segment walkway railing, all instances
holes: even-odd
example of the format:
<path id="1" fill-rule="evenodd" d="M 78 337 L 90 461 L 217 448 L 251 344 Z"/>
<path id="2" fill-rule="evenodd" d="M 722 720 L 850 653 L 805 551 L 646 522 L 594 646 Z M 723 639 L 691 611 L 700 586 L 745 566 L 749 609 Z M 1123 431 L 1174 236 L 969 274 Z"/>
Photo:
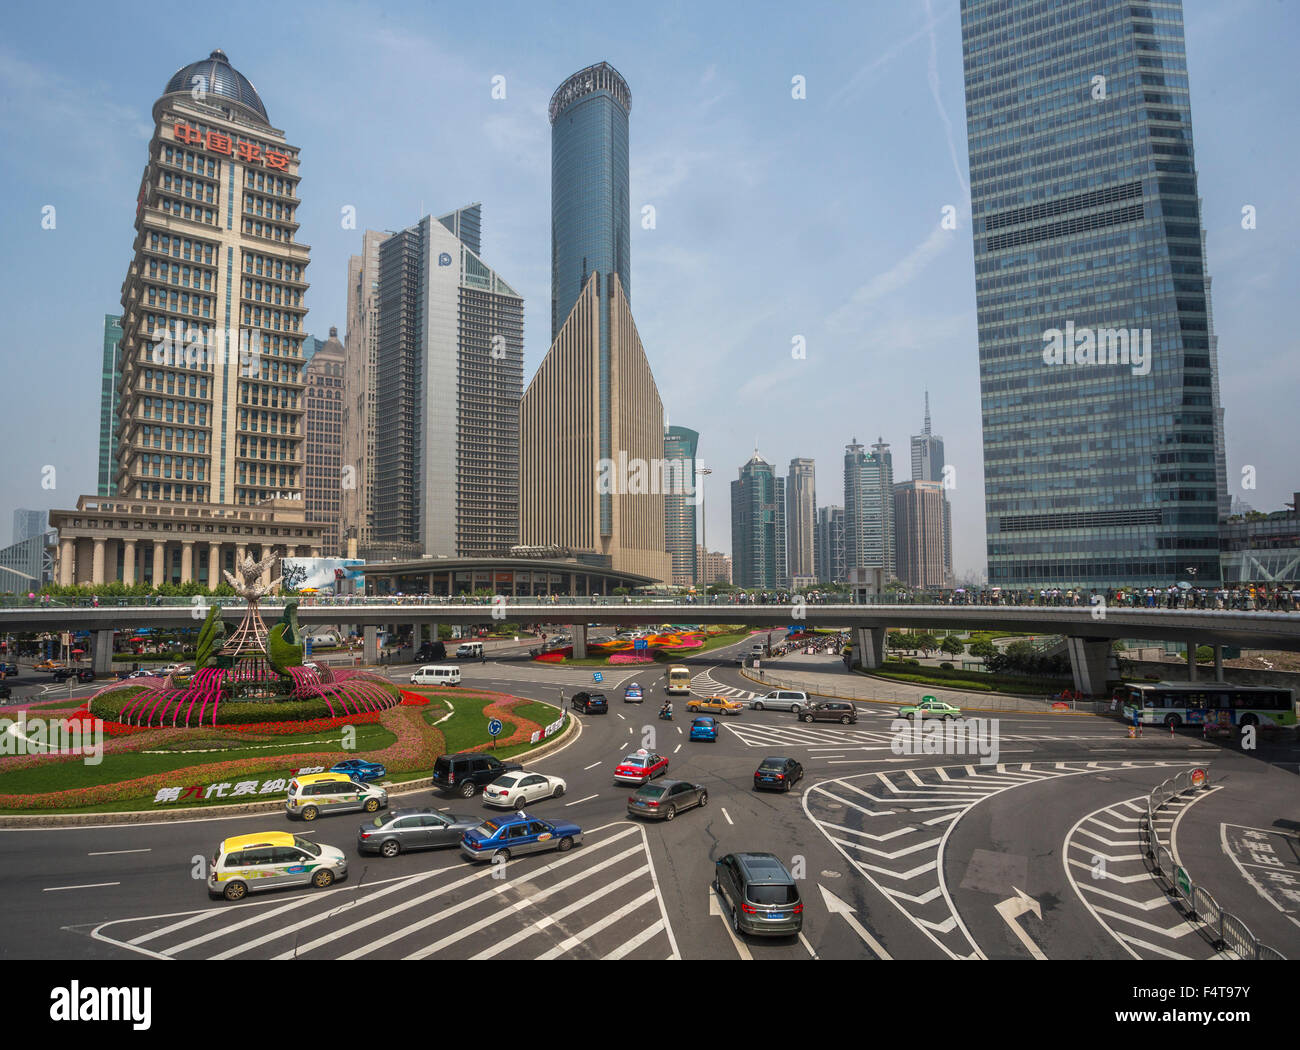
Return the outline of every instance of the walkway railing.
<path id="1" fill-rule="evenodd" d="M 1259 941 L 1240 918 L 1224 910 L 1206 887 L 1195 884 L 1186 869 L 1177 864 L 1170 849 L 1162 843 L 1155 821 L 1157 812 L 1171 800 L 1189 792 L 1201 791 L 1209 787 L 1208 771 L 1202 770 L 1186 770 L 1154 787 L 1147 799 L 1147 813 L 1140 826 L 1146 849 L 1146 857 L 1152 861 L 1154 874 L 1169 887 L 1169 894 L 1179 901 L 1188 918 L 1204 925 L 1216 951 L 1230 950 L 1242 960 L 1286 960 L 1279 951 Z M 1199 784 L 1193 779 L 1198 772 L 1202 778 Z"/>

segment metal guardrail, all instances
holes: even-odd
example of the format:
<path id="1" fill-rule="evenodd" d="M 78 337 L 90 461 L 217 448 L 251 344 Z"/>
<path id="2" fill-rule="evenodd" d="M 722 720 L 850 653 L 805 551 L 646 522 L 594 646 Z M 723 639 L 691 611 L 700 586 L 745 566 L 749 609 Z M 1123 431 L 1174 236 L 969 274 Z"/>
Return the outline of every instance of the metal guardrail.
<path id="1" fill-rule="evenodd" d="M 1211 937 L 1215 951 L 1231 950 L 1241 960 L 1286 960 L 1279 951 L 1259 941 L 1242 919 L 1222 908 L 1215 897 L 1204 887 L 1194 883 L 1186 869 L 1177 864 L 1169 848 L 1161 842 L 1155 823 L 1156 813 L 1169 801 L 1189 791 L 1205 790 L 1209 785 L 1208 771 L 1204 773 L 1204 782 L 1199 786 L 1193 784 L 1192 771 L 1185 770 L 1158 785 L 1148 796 L 1146 817 L 1140 824 L 1141 833 L 1145 840 L 1147 858 L 1152 861 L 1154 874 L 1169 887 L 1169 894 L 1179 901 L 1188 918 L 1203 924 Z"/>

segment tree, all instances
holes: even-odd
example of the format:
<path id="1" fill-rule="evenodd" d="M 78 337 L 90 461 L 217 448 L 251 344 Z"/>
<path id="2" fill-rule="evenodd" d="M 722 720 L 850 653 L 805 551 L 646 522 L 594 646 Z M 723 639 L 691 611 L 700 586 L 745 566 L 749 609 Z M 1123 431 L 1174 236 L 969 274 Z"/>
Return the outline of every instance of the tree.
<path id="1" fill-rule="evenodd" d="M 933 633 L 927 632 L 923 632 L 914 636 L 915 647 L 921 650 L 928 659 L 930 653 L 940 647 L 940 641 Z"/>
<path id="2" fill-rule="evenodd" d="M 998 655 L 998 649 L 990 639 L 986 637 L 978 637 L 971 642 L 968 648 L 970 655 L 977 657 L 987 662 L 993 657 Z"/>
<path id="3" fill-rule="evenodd" d="M 949 634 L 942 639 L 939 647 L 942 652 L 955 656 L 965 652 L 965 645 L 955 635 Z"/>

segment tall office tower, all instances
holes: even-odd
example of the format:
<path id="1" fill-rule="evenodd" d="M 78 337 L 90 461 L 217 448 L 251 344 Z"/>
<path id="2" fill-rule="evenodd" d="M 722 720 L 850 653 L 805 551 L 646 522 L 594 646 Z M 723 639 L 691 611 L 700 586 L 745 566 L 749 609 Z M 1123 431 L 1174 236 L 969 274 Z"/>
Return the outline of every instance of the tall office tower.
<path id="1" fill-rule="evenodd" d="M 378 340 L 375 375 L 377 447 L 373 480 L 374 519 L 370 548 L 398 556 L 432 555 L 470 557 L 498 554 L 518 544 L 519 405 L 522 385 L 523 299 L 440 220 L 426 215 L 420 222 L 387 238 L 379 247 L 377 300 Z M 477 243 L 477 204 L 473 229 Z"/>
<path id="2" fill-rule="evenodd" d="M 876 567 L 882 569 L 886 581 L 895 574 L 895 553 L 893 511 L 893 480 L 892 455 L 882 437 L 869 453 L 855 440 L 846 449 L 844 460 L 845 529 L 845 570 Z"/>
<path id="3" fill-rule="evenodd" d="M 302 348 L 304 369 L 309 364 L 315 354 L 325 346 L 326 341 L 307 334 L 303 340 Z"/>
<path id="4" fill-rule="evenodd" d="M 911 587 L 943 587 L 949 582 L 944 560 L 944 493 L 940 482 L 914 479 L 893 485 L 896 552 L 896 571 L 899 581 Z"/>
<path id="5" fill-rule="evenodd" d="M 1218 582 L 1217 523 L 1226 495 L 1218 373 L 1196 175 L 1181 4 L 1173 0 L 965 0 L 962 19 L 982 401 L 988 583 L 1003 586 L 1164 586 L 1192 571 L 1197 584 Z"/>
<path id="6" fill-rule="evenodd" d="M 331 327 L 329 337 L 312 356 L 305 369 L 305 501 L 306 521 L 326 526 L 322 535 L 328 556 L 342 555 L 340 521 L 340 509 L 342 486 L 342 418 L 345 351 L 337 336 L 337 328 Z"/>
<path id="7" fill-rule="evenodd" d="M 105 314 L 104 321 L 102 360 L 101 393 L 97 496 L 116 495 L 116 461 L 117 442 L 116 435 L 118 387 L 120 368 L 121 315 Z"/>
<path id="8" fill-rule="evenodd" d="M 689 493 L 684 490 L 685 486 L 674 486 L 675 492 L 665 494 L 665 534 L 667 550 L 672 559 L 672 583 L 677 586 L 694 586 L 698 576 L 696 532 L 697 500 L 695 496 L 695 470 L 699 435 L 696 431 L 678 426 L 670 426 L 666 429 L 664 441 L 664 457 L 667 462 L 679 464 L 680 477 L 691 486 Z"/>
<path id="9" fill-rule="evenodd" d="M 376 446 L 375 419 L 375 380 L 378 350 L 378 293 L 379 247 L 391 235 L 385 232 L 365 231 L 362 254 L 350 257 L 348 267 L 348 325 L 345 337 L 345 354 L 343 429 L 343 459 L 344 479 L 341 510 L 345 543 L 352 538 L 364 552 L 371 544 L 374 512 L 373 492 Z"/>
<path id="10" fill-rule="evenodd" d="M 942 481 L 945 463 L 943 438 L 932 434 L 928 390 L 925 394 L 925 414 L 922 434 L 911 436 L 911 468 L 913 480 Z"/>
<path id="11" fill-rule="evenodd" d="M 790 461 L 786 489 L 787 566 L 790 578 L 816 576 L 815 547 L 816 525 L 815 471 L 814 460 L 809 458 L 795 458 Z"/>
<path id="12" fill-rule="evenodd" d="M 299 153 L 272 124 L 253 85 L 218 51 L 175 72 L 153 109 L 155 125 L 137 203 L 135 254 L 122 288 L 122 368 L 118 419 L 117 492 L 121 497 L 228 506 L 251 506 L 279 498 L 302 499 L 302 346 L 308 246 L 297 241 Z"/>
<path id="13" fill-rule="evenodd" d="M 842 506 L 822 506 L 817 508 L 817 525 L 816 538 L 817 568 L 816 573 L 818 580 L 824 583 L 844 582 L 847 578 L 845 555 L 845 512 Z"/>
<path id="14" fill-rule="evenodd" d="M 738 470 L 738 480 L 731 482 L 731 504 L 733 579 L 738 586 L 773 589 L 789 585 L 786 561 L 785 480 L 777 475 L 772 465 L 761 458 L 756 449 L 750 460 Z"/>
<path id="15" fill-rule="evenodd" d="M 13 516 L 13 543 L 17 544 L 34 536 L 42 535 L 50 530 L 48 512 L 39 510 L 15 509 Z"/>
<path id="16" fill-rule="evenodd" d="M 603 62 L 572 75 L 554 92 L 549 109 L 552 137 L 552 345 L 523 397 L 521 419 L 520 537 L 525 546 L 560 546 L 614 568 L 664 581 L 672 579 L 672 560 L 666 549 L 663 486 L 639 486 L 637 470 L 653 472 L 664 460 L 664 408 L 630 310 L 630 207 L 628 189 L 628 117 L 632 98 L 623 77 Z"/>

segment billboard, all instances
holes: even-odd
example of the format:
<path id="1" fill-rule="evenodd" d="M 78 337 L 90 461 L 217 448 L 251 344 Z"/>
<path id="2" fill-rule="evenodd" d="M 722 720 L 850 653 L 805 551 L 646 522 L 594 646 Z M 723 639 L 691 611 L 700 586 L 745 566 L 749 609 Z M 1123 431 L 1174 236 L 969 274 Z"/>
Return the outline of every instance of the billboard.
<path id="1" fill-rule="evenodd" d="M 324 594 L 363 594 L 365 589 L 363 568 L 364 562 L 359 559 L 309 557 L 305 558 L 283 558 L 281 562 L 282 586 L 283 590 L 314 591 Z"/>

